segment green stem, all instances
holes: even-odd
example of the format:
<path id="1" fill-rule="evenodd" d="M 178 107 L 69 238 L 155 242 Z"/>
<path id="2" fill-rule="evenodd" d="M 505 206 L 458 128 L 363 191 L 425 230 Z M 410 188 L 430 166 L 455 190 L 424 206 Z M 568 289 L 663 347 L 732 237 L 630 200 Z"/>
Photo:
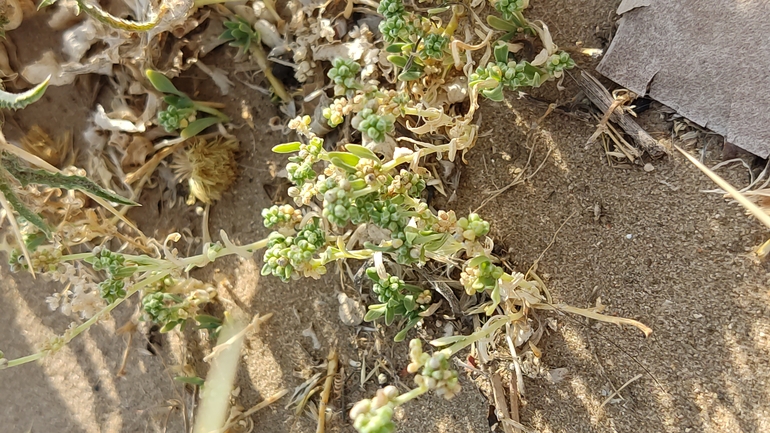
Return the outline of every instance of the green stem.
<path id="1" fill-rule="evenodd" d="M 400 395 L 393 400 L 395 406 L 399 406 L 408 402 L 422 395 L 429 391 L 428 387 L 422 386 L 421 387 L 415 388 L 406 393 Z"/>
<path id="2" fill-rule="evenodd" d="M 147 286 L 161 280 L 170 274 L 167 272 L 162 272 L 153 276 L 147 278 L 133 285 L 127 292 L 126 296 L 116 300 L 100 311 L 88 320 L 74 329 L 70 332 L 64 334 L 64 341 L 61 346 L 68 344 L 73 339 L 83 332 L 96 322 L 102 317 L 110 312 L 128 298 L 138 291 Z M 35 354 L 7 361 L 7 367 L 12 367 L 38 360 L 43 358 L 54 352 L 49 350 L 39 352 Z"/>
<path id="3" fill-rule="evenodd" d="M 285 103 L 289 103 L 292 99 L 286 90 L 282 82 L 273 75 L 270 67 L 269 66 L 267 55 L 259 44 L 253 41 L 250 46 L 250 51 L 254 58 L 273 88 L 276 95 Z"/>
<path id="4" fill-rule="evenodd" d="M 524 316 L 523 310 L 519 312 L 508 314 L 507 319 L 503 318 L 498 319 L 495 323 L 488 327 L 477 331 L 449 347 L 452 356 L 453 355 L 481 339 L 487 337 L 508 323 L 519 319 Z"/>
<path id="5" fill-rule="evenodd" d="M 194 109 L 198 111 L 204 112 L 212 115 L 216 117 L 224 123 L 231 121 L 228 116 L 227 116 L 219 110 L 209 106 L 204 103 L 200 101 L 192 101 Z"/>

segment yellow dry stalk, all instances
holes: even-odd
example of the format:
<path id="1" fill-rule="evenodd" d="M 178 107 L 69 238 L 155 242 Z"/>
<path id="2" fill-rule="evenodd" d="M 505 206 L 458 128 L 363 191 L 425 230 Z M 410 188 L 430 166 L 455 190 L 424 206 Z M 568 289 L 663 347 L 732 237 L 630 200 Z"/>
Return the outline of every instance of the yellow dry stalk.
<path id="1" fill-rule="evenodd" d="M 190 188 L 190 196 L 186 203 L 193 204 L 196 199 L 206 204 L 210 204 L 221 198 L 223 192 L 227 190 L 236 178 L 236 168 L 235 154 L 239 147 L 238 141 L 233 138 L 219 137 L 211 141 L 195 137 L 187 148 L 174 154 L 174 159 L 172 167 L 178 180 L 187 180 Z"/>
<path id="2" fill-rule="evenodd" d="M 23 148 L 28 152 L 42 159 L 53 166 L 60 167 L 66 158 L 73 160 L 68 163 L 74 162 L 72 145 L 72 135 L 70 131 L 65 132 L 54 140 L 38 125 L 34 125 L 30 129 L 20 141 Z"/>

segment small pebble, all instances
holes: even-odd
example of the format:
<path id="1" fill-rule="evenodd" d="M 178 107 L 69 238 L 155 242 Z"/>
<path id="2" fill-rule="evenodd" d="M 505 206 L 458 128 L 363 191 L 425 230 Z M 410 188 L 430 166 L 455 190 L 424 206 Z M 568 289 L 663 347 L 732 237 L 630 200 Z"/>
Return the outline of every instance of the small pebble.
<path id="1" fill-rule="evenodd" d="M 646 163 L 643 168 L 645 172 L 651 172 L 656 168 L 650 163 Z"/>
<path id="2" fill-rule="evenodd" d="M 632 234 L 627 234 L 625 237 L 630 240 L 634 237 L 633 236 Z"/>

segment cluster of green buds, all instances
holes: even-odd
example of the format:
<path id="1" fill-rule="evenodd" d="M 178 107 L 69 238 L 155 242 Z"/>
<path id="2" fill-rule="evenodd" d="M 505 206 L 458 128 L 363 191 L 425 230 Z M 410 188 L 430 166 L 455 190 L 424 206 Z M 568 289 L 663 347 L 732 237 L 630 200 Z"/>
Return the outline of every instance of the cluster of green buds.
<path id="1" fill-rule="evenodd" d="M 412 400 L 429 391 L 434 391 L 445 398 L 450 399 L 460 392 L 461 388 L 457 371 L 453 370 L 449 361 L 453 353 L 449 348 L 436 352 L 432 355 L 427 354 L 422 351 L 422 342 L 418 339 L 412 339 L 410 343 L 410 363 L 406 369 L 411 373 L 416 373 L 421 369 L 420 373 L 415 376 L 415 383 L 419 386 L 401 395 L 395 386 L 388 386 L 377 391 L 374 398 L 362 400 L 355 404 L 351 410 L 350 415 L 354 422 L 355 429 L 360 433 L 391 433 L 395 432 L 396 427 L 392 420 L 396 408 Z"/>
<path id="2" fill-rule="evenodd" d="M 391 385 L 376 391 L 375 398 L 362 400 L 355 404 L 350 412 L 350 416 L 354 421 L 354 428 L 360 433 L 395 433 L 396 427 L 392 420 L 399 393 L 398 389 Z"/>
<path id="3" fill-rule="evenodd" d="M 395 118 L 389 114 L 378 114 L 377 108 L 366 107 L 357 113 L 352 122 L 352 126 L 373 141 L 377 143 L 383 142 L 387 133 L 393 132 Z"/>
<path id="4" fill-rule="evenodd" d="M 402 195 L 408 196 L 414 198 L 419 198 L 426 185 L 425 179 L 420 175 L 404 169 L 401 169 L 398 175 L 394 176 L 387 188 L 387 193 L 389 197 L 396 197 Z"/>
<path id="5" fill-rule="evenodd" d="M 361 67 L 356 61 L 344 58 L 334 58 L 332 67 L 327 74 L 334 84 L 334 92 L 335 96 L 342 96 L 344 95 L 351 96 L 359 89 L 363 87 L 356 79 Z"/>
<path id="6" fill-rule="evenodd" d="M 300 186 L 306 182 L 311 181 L 315 181 L 317 174 L 312 167 L 319 160 L 318 157 L 323 148 L 323 140 L 314 136 L 307 144 L 303 143 L 289 143 L 283 146 L 299 146 L 299 150 L 296 156 L 289 157 L 289 162 L 286 167 L 289 180 L 296 185 Z"/>
<path id="7" fill-rule="evenodd" d="M 352 183 L 348 179 L 344 178 L 339 181 L 332 177 L 321 179 L 316 186 L 318 191 L 323 197 L 323 209 L 322 213 L 323 217 L 333 224 L 339 227 L 345 227 L 350 221 L 354 224 L 360 224 L 366 221 L 367 217 L 362 207 L 357 206 Z M 363 199 L 359 198 L 359 204 Z"/>
<path id="8" fill-rule="evenodd" d="M 295 227 L 302 221 L 302 215 L 301 211 L 288 204 L 276 205 L 262 210 L 261 215 L 263 219 L 264 226 L 267 228 L 271 228 L 275 227 L 279 232 L 286 233 L 294 233 Z"/>
<path id="9" fill-rule="evenodd" d="M 159 72 L 149 69 L 144 72 L 154 88 L 164 94 L 163 100 L 167 104 L 166 108 L 158 112 L 157 123 L 168 132 L 180 131 L 181 138 L 191 138 L 210 126 L 222 122 L 229 122 L 229 118 L 223 113 L 215 108 L 209 103 L 193 100 L 183 92 L 177 89 L 169 79 Z M 205 117 L 198 119 L 198 111 L 210 114 L 214 117 Z"/>
<path id="10" fill-rule="evenodd" d="M 405 10 L 402 0 L 381 0 L 378 7 L 378 12 L 383 15 L 385 19 L 380 22 L 379 28 L 386 42 L 393 43 L 399 40 L 408 40 L 410 35 L 414 33 L 415 28 L 412 22 L 412 18 Z"/>
<path id="11" fill-rule="evenodd" d="M 544 68 L 532 65 L 530 62 L 524 61 L 517 62 L 508 60 L 508 47 L 506 43 L 500 41 L 494 48 L 495 63 L 490 63 L 485 67 L 479 67 L 470 77 L 469 85 L 478 87 L 482 95 L 494 101 L 503 101 L 503 89 L 513 90 L 523 87 L 538 87 L 547 80 L 561 77 L 564 70 L 572 68 L 575 64 L 568 54 L 563 51 L 550 57 Z"/>
<path id="12" fill-rule="evenodd" d="M 546 72 L 555 78 L 558 78 L 562 77 L 564 71 L 574 68 L 575 64 L 574 60 L 564 50 L 551 55 L 545 64 Z"/>
<path id="13" fill-rule="evenodd" d="M 31 249 L 27 243 L 27 247 L 30 254 L 30 261 L 34 271 L 43 273 L 56 271 L 61 260 L 62 252 L 61 248 L 47 248 Z M 12 272 L 16 272 L 20 270 L 28 267 L 27 263 L 19 249 L 14 249 L 9 256 L 9 262 Z"/>
<path id="14" fill-rule="evenodd" d="M 90 264 L 95 271 L 105 271 L 109 277 L 99 283 L 100 296 L 110 304 L 126 296 L 126 279 L 131 276 L 138 270 L 136 264 L 127 263 L 125 258 L 122 254 L 113 252 L 105 248 L 96 247 L 93 251 L 93 255 L 84 259 L 85 262 Z"/>
<path id="15" fill-rule="evenodd" d="M 418 370 L 423 369 L 420 373 L 415 376 L 415 383 L 421 388 L 426 388 L 447 399 L 450 399 L 460 392 L 461 388 L 457 371 L 451 368 L 450 359 L 453 354 L 450 349 L 445 349 L 435 352 L 431 355 L 423 352 L 421 340 L 417 339 L 410 340 L 410 358 L 411 362 L 407 367 L 407 371 L 411 373 L 417 373 Z"/>
<path id="16" fill-rule="evenodd" d="M 397 317 L 404 317 L 407 321 L 405 327 L 395 336 L 395 341 L 402 341 L 405 337 L 408 330 L 415 326 L 421 319 L 420 313 L 426 310 L 432 299 L 431 290 L 424 290 L 416 286 L 405 283 L 402 279 L 388 274 L 380 275 L 375 267 L 371 267 L 366 270 L 367 275 L 373 282 L 373 290 L 381 304 L 370 305 L 364 320 L 373 321 L 383 316 L 387 325 L 391 325 Z"/>
<path id="17" fill-rule="evenodd" d="M 480 237 L 487 235 L 490 229 L 490 224 L 475 213 L 470 213 L 467 218 L 463 217 L 457 220 L 457 225 L 462 231 L 462 235 L 465 240 L 473 241 Z"/>
<path id="18" fill-rule="evenodd" d="M 173 329 L 177 326 L 183 328 L 188 319 L 196 317 L 199 305 L 209 302 L 216 293 L 213 288 L 195 279 L 178 279 L 167 277 L 153 285 L 152 289 L 146 291 L 141 301 L 144 319 L 156 323 L 161 326 L 160 331 L 164 333 Z"/>
<path id="19" fill-rule="evenodd" d="M 501 13 L 504 19 L 510 21 L 519 15 L 523 10 L 527 8 L 529 4 L 529 0 L 498 0 L 494 2 L 494 8 Z"/>
<path id="20" fill-rule="evenodd" d="M 444 57 L 446 49 L 449 43 L 449 38 L 443 34 L 437 33 L 431 33 L 426 35 L 423 41 L 423 47 L 422 52 L 423 56 L 427 58 L 440 59 Z"/>
<path id="21" fill-rule="evenodd" d="M 157 115 L 159 125 L 167 132 L 171 133 L 185 128 L 196 119 L 197 112 L 194 108 L 190 107 L 177 106 L 173 105 L 169 105 L 163 110 L 159 111 Z"/>
<path id="22" fill-rule="evenodd" d="M 314 256 L 318 251 L 326 245 L 326 238 L 323 230 L 317 221 L 310 221 L 293 236 L 286 236 L 278 232 L 270 233 L 267 248 L 264 254 L 264 264 L 261 271 L 261 275 L 272 275 L 278 277 L 284 282 L 304 276 L 309 276 L 317 278 L 321 275 L 325 274 L 326 270 L 322 260 Z"/>
<path id="23" fill-rule="evenodd" d="M 503 276 L 504 272 L 502 268 L 495 265 L 487 256 L 479 256 L 467 261 L 465 267 L 461 273 L 460 281 L 465 289 L 467 294 L 471 295 L 489 290 L 493 290 L 497 287 L 499 279 Z"/>

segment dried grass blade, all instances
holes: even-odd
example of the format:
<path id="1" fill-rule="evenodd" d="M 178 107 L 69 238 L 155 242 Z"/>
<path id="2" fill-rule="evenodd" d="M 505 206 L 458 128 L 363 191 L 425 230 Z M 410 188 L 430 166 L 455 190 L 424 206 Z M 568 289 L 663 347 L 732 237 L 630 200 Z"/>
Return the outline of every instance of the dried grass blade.
<path id="1" fill-rule="evenodd" d="M 721 177 L 712 171 L 691 155 L 679 147 L 675 146 L 676 149 L 681 153 L 692 163 L 709 177 L 713 181 L 750 212 L 761 222 L 767 227 L 770 228 L 770 216 L 763 211 L 755 204 Z"/>

